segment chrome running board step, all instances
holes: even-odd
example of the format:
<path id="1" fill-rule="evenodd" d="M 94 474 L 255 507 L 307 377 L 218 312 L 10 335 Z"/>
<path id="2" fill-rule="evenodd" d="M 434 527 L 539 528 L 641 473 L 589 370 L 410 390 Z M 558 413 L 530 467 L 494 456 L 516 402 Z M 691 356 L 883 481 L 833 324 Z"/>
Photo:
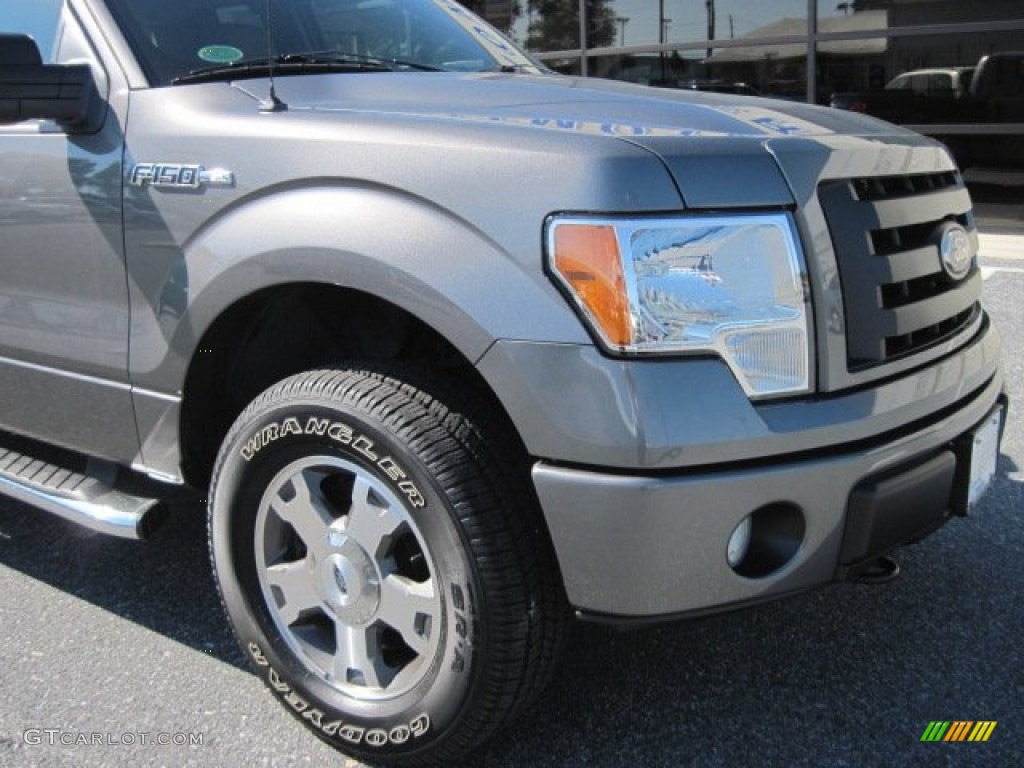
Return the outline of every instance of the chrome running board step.
<path id="1" fill-rule="evenodd" d="M 102 533 L 130 539 L 144 539 L 157 527 L 164 517 L 164 507 L 159 499 L 131 495 L 112 486 L 118 471 L 111 465 L 92 462 L 84 474 L 0 446 L 0 494 L 31 505 Z"/>

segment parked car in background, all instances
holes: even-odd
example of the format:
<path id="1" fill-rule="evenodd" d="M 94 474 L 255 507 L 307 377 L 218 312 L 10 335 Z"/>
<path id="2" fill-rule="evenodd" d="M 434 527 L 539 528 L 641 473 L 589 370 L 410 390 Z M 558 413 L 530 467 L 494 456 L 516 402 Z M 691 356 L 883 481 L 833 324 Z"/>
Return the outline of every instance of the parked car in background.
<path id="1" fill-rule="evenodd" d="M 867 114 L 896 123 L 921 123 L 947 121 L 961 109 L 969 94 L 969 88 L 975 67 L 951 67 L 910 71 L 897 76 L 887 83 L 884 89 L 878 91 L 833 93 L 829 106 Z"/>
<path id="2" fill-rule="evenodd" d="M 761 95 L 758 91 L 750 85 L 744 82 L 730 82 L 719 80 L 696 80 L 683 81 L 676 86 L 685 90 L 691 90 L 739 95 L 756 96 Z"/>
<path id="3" fill-rule="evenodd" d="M 914 70 L 894 77 L 883 90 L 833 93 L 830 99 L 831 107 L 862 113 L 898 124 L 922 127 L 929 134 L 949 145 L 961 167 L 980 166 L 1001 167 L 1024 166 L 1024 140 L 1018 135 L 1001 134 L 994 130 L 977 129 L 973 132 L 960 128 L 946 132 L 932 126 L 995 125 L 1024 122 L 1024 52 L 1000 52 L 984 56 L 974 65 Z M 992 141 L 995 134 L 1000 140 Z"/>

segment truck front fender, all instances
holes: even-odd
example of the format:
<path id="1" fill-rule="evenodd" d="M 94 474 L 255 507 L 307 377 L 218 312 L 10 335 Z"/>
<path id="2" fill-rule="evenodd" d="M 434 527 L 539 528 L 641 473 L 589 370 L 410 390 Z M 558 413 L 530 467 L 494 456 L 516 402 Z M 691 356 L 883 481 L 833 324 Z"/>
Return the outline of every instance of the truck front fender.
<path id="1" fill-rule="evenodd" d="M 581 325 L 539 269 L 542 222 L 536 222 L 535 252 L 513 255 L 468 223 L 430 203 L 386 188 L 322 183 L 280 190 L 238 202 L 197 231 L 172 259 L 173 248 L 152 249 L 143 275 L 135 274 L 132 379 L 138 387 L 166 392 L 169 381 L 177 384 L 179 393 L 191 358 L 205 332 L 224 311 L 246 297 L 271 287 L 300 283 L 323 283 L 360 291 L 398 306 L 438 332 L 470 361 L 477 361 L 496 339 L 533 339 L 559 343 L 590 343 Z"/>
<path id="2" fill-rule="evenodd" d="M 179 422 L 185 380 L 205 334 L 224 313 L 255 293 L 301 284 L 319 283 L 362 292 L 403 309 L 443 337 L 468 360 L 476 363 L 497 339 L 536 339 L 559 343 L 591 343 L 578 320 L 539 268 L 542 221 L 536 222 L 535 236 L 522 239 L 533 244 L 533 252 L 512 254 L 465 221 L 427 201 L 383 187 L 325 182 L 279 189 L 243 199 L 219 212 L 181 245 L 173 243 L 167 228 L 129 228 L 128 252 L 133 310 L 130 368 L 142 450 L 136 467 L 154 475 L 180 481 Z"/>

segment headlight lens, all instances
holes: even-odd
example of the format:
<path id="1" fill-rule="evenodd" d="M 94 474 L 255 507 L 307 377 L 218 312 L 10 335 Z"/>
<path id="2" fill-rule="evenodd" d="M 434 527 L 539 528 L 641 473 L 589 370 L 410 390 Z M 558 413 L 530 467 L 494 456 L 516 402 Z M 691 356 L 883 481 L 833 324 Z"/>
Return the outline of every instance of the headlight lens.
<path id="1" fill-rule="evenodd" d="M 673 218 L 600 218 L 569 216 L 552 218 L 548 227 L 548 266 L 609 352 L 626 355 L 660 355 L 701 352 L 721 355 L 750 397 L 781 396 L 809 391 L 810 349 L 809 303 L 804 263 L 789 215 L 781 213 L 752 215 L 692 216 Z"/>

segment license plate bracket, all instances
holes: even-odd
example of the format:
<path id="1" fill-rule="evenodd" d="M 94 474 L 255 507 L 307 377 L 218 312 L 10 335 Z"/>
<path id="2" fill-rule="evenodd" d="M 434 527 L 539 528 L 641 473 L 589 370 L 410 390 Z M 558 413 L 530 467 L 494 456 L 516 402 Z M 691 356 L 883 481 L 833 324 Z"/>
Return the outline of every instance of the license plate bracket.
<path id="1" fill-rule="evenodd" d="M 982 423 L 968 434 L 966 443 L 967 447 L 968 469 L 964 503 L 965 512 L 973 511 L 991 485 L 996 474 L 1004 408 L 1000 405 L 991 412 Z"/>

